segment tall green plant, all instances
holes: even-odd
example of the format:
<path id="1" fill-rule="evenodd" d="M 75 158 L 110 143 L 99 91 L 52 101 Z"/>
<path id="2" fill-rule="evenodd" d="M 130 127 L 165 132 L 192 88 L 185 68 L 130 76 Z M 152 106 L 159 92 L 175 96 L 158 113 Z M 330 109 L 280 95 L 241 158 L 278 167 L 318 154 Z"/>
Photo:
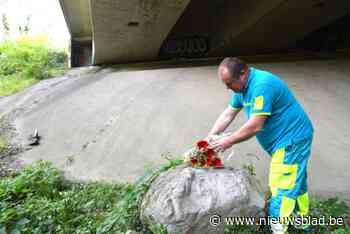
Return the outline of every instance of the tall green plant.
<path id="1" fill-rule="evenodd" d="M 139 220 L 140 204 L 151 183 L 162 172 L 170 169 L 182 163 L 182 160 L 175 160 L 168 157 L 168 163 L 148 173 L 134 184 L 74 183 L 66 181 L 63 176 L 62 172 L 53 167 L 51 163 L 40 161 L 21 170 L 17 176 L 0 179 L 0 233 L 20 233 L 25 234 L 40 233 L 98 233 L 102 234 L 117 233 L 125 233 L 130 230 L 141 231 L 148 234 L 166 234 L 166 226 L 159 224 L 144 227 Z M 328 234 L 344 234 L 350 231 L 349 208 L 346 203 L 338 199 L 318 200 L 312 199 L 310 215 L 314 217 L 328 216 L 344 218 L 344 225 L 338 226 L 316 226 L 313 233 Z M 270 226 L 262 226 L 233 225 L 235 226 L 226 226 L 225 234 L 238 234 L 245 233 L 250 234 L 269 233 Z M 301 231 L 290 227 L 289 234 L 301 234 Z"/>
<path id="2" fill-rule="evenodd" d="M 13 75 L 22 76 L 22 78 L 33 78 L 38 80 L 48 78 L 52 75 L 50 73 L 52 69 L 61 69 L 65 67 L 67 57 L 64 52 L 54 50 L 49 48 L 47 44 L 37 40 L 26 40 L 12 41 L 7 41 L 0 45 L 0 75 L 5 76 L 9 76 Z"/>
<path id="3" fill-rule="evenodd" d="M 62 74 L 66 68 L 67 64 L 67 56 L 65 52 L 50 48 L 47 42 L 41 38 L 35 38 L 23 37 L 16 41 L 6 41 L 0 45 L 0 96 L 11 94 L 35 82 L 36 81 L 56 76 Z"/>

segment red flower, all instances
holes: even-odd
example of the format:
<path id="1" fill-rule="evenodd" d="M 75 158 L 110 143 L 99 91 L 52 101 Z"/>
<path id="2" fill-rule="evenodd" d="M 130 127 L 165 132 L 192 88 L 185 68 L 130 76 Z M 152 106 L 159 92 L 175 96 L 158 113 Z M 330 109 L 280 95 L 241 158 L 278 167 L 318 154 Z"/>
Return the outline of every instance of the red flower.
<path id="1" fill-rule="evenodd" d="M 214 150 L 209 148 L 206 152 L 207 158 L 210 159 L 211 159 L 216 155 Z"/>
<path id="2" fill-rule="evenodd" d="M 198 142 L 197 143 L 197 147 L 200 149 L 206 149 L 209 145 L 207 141 L 202 140 Z"/>
<path id="3" fill-rule="evenodd" d="M 198 163 L 198 160 L 196 159 L 191 159 L 192 166 L 193 165 L 194 165 Z"/>
<path id="4" fill-rule="evenodd" d="M 215 167 L 221 167 L 222 165 L 221 160 L 218 158 L 217 158 L 213 160 L 213 163 Z"/>
<path id="5" fill-rule="evenodd" d="M 213 162 L 210 158 L 207 158 L 206 163 L 207 166 L 211 166 Z"/>

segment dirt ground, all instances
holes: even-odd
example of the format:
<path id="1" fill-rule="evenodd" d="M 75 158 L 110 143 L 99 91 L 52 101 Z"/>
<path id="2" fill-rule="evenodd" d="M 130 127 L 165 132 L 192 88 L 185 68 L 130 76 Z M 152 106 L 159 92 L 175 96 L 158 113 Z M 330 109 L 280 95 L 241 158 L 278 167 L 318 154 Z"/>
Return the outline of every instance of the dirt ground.
<path id="1" fill-rule="evenodd" d="M 67 76 L 44 81 L 18 94 L 0 99 L 0 116 L 8 118 L 18 134 L 11 140 L 24 147 L 24 152 L 20 154 L 16 163 L 30 163 L 39 159 L 49 160 L 65 171 L 68 177 L 83 180 L 131 181 L 142 175 L 145 167 L 165 162 L 161 155 L 168 152 L 177 157 L 192 146 L 194 142 L 205 136 L 220 113 L 228 105 L 230 93 L 217 79 L 217 65 L 196 67 L 143 69 L 126 69 L 116 68 L 73 70 Z M 265 69 L 277 74 L 286 81 L 311 118 L 315 129 L 314 143 L 309 168 L 309 184 L 311 193 L 323 196 L 339 195 L 350 200 L 350 107 L 350 60 L 308 61 L 249 64 L 257 68 Z M 269 165 L 269 156 L 261 149 L 256 140 L 253 139 L 234 147 L 234 155 L 230 161 L 223 161 L 227 165 L 241 167 L 247 163 L 255 166 L 257 175 L 266 190 Z M 27 148 L 28 137 L 36 128 L 41 136 L 40 145 Z M 242 113 L 233 124 L 230 128 L 237 129 L 245 120 Z"/>

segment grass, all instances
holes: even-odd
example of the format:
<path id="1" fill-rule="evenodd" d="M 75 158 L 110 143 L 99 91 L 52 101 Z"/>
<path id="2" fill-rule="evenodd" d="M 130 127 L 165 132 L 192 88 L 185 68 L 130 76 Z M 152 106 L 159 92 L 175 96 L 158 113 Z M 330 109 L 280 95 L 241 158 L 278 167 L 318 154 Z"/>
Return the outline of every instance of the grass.
<path id="1" fill-rule="evenodd" d="M 148 227 L 142 227 L 139 217 L 139 212 L 138 208 L 143 196 L 147 191 L 151 181 L 161 172 L 177 165 L 181 161 L 175 160 L 170 160 L 167 164 L 163 166 L 158 170 L 147 174 L 135 184 L 79 183 L 72 183 L 64 180 L 62 172 L 53 167 L 50 162 L 40 161 L 23 169 L 17 176 L 10 178 L 2 178 L 0 181 L 0 233 L 92 233 L 125 233 L 128 229 L 136 230 L 140 230 Z M 161 230 L 161 227 L 151 226 L 153 230 Z"/>
<path id="2" fill-rule="evenodd" d="M 45 38 L 39 37 L 32 38 L 28 37 L 23 37 L 15 41 L 6 41 L 0 44 L 0 96 L 7 96 L 19 91 L 43 79 L 49 78 L 63 74 L 67 65 L 67 54 L 63 51 L 51 48 Z"/>
<path id="3" fill-rule="evenodd" d="M 166 228 L 162 225 L 143 226 L 139 219 L 139 205 L 150 184 L 160 173 L 176 166 L 182 161 L 169 159 L 167 163 L 158 169 L 147 173 L 134 184 L 82 183 L 74 183 L 65 180 L 61 171 L 53 167 L 51 163 L 43 161 L 27 166 L 15 176 L 0 179 L 0 233 L 118 233 L 124 233 L 128 230 L 142 231 L 145 233 L 166 234 Z M 316 217 L 322 216 L 345 217 L 347 225 L 339 226 L 317 226 L 316 233 L 326 233 L 341 234 L 350 233 L 349 222 L 349 207 L 339 199 L 334 198 L 326 200 L 319 200 L 313 199 L 311 205 L 311 214 Z M 244 233 L 268 233 L 269 228 L 265 226 L 260 227 L 252 226 L 236 226 L 225 229 L 225 234 Z M 297 230 L 291 229 L 291 233 L 301 233 Z"/>
<path id="4" fill-rule="evenodd" d="M 33 78 L 27 78 L 25 79 L 18 76 L 15 76 L 11 78 L 9 77 L 0 77 L 0 96 L 7 96 L 13 94 L 26 88 L 36 83 L 39 80 L 37 80 Z"/>

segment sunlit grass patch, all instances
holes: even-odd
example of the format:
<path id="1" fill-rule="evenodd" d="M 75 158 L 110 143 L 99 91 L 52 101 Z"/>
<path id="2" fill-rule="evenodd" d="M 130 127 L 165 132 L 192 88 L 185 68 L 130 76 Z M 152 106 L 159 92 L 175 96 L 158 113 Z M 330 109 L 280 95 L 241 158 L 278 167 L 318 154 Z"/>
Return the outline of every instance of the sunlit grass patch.
<path id="1" fill-rule="evenodd" d="M 11 77 L 0 77 L 0 96 L 7 96 L 13 94 L 26 88 L 32 85 L 37 82 L 37 80 L 33 78 L 25 79 L 21 78 L 18 76 L 13 76 Z"/>
<path id="2" fill-rule="evenodd" d="M 126 233 L 129 229 L 148 234 L 166 234 L 166 227 L 162 225 L 145 226 L 140 221 L 140 202 L 147 191 L 152 181 L 161 173 L 180 164 L 182 160 L 171 160 L 158 169 L 152 170 L 133 184 L 127 183 L 86 183 L 70 182 L 65 180 L 61 171 L 57 169 L 49 162 L 40 161 L 21 170 L 17 176 L 0 179 L 0 233 L 101 233 Z M 315 233 L 345 234 L 350 233 L 349 208 L 342 200 L 335 198 L 324 200 L 312 199 L 310 215 L 317 217 L 328 216 L 344 218 L 344 226 L 315 226 Z M 268 226 L 258 227 L 254 226 L 243 225 L 239 226 L 228 226 L 224 234 L 236 234 L 247 233 L 251 234 L 270 233 Z M 289 233 L 293 234 L 304 233 L 291 227 Z"/>
<path id="3" fill-rule="evenodd" d="M 10 95 L 23 89 L 31 85 L 40 80 L 62 75 L 67 67 L 67 56 L 66 52 L 51 48 L 50 48 L 48 43 L 39 38 L 22 38 L 16 41 L 6 41 L 0 44 L 0 96 Z"/>

